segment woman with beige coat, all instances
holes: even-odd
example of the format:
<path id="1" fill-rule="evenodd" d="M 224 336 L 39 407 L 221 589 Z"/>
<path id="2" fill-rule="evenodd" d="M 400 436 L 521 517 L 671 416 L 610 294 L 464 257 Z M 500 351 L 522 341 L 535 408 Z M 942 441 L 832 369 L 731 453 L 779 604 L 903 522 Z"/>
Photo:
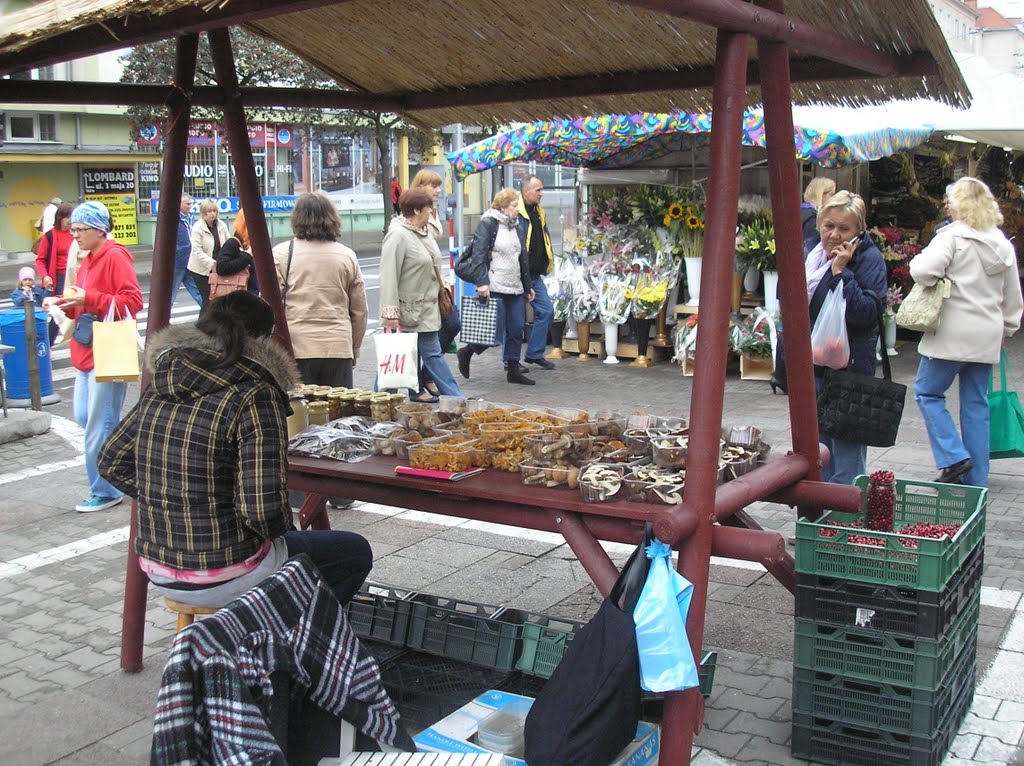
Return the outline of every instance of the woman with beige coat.
<path id="1" fill-rule="evenodd" d="M 1004 221 L 995 200 L 985 183 L 967 176 L 947 188 L 948 205 L 953 219 L 909 265 L 914 282 L 930 287 L 943 277 L 953 283 L 949 297 L 943 302 L 938 330 L 924 334 L 918 348 L 921 358 L 915 384 L 915 399 L 923 416 L 935 462 L 940 471 L 937 482 L 986 486 L 988 478 L 990 429 L 987 390 L 992 365 L 999 361 L 1003 339 L 1019 330 L 1024 305 L 1014 247 L 997 227 Z M 946 393 L 956 377 L 959 381 L 960 434 L 946 406 Z"/>
<path id="2" fill-rule="evenodd" d="M 219 207 L 213 199 L 207 199 L 200 204 L 200 219 L 192 226 L 191 239 L 192 248 L 187 267 L 202 298 L 202 307 L 206 306 L 210 299 L 209 276 L 215 267 L 215 257 L 224 243 L 230 236 L 227 226 L 219 217 Z"/>
<path id="3" fill-rule="evenodd" d="M 322 194 L 308 193 L 297 198 L 291 218 L 294 239 L 279 244 L 272 250 L 281 287 L 286 317 L 296 360 L 304 383 L 328 386 L 353 387 L 353 368 L 366 330 L 368 312 L 364 282 L 355 253 L 335 240 L 341 235 L 341 223 L 332 201 Z"/>

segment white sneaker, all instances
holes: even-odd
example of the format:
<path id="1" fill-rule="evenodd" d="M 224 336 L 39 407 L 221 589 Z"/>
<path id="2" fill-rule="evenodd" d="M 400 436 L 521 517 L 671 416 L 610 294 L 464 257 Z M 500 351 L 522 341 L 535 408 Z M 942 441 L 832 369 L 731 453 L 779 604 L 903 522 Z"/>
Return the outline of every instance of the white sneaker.
<path id="1" fill-rule="evenodd" d="M 112 498 L 107 497 L 91 496 L 89 499 L 75 506 L 76 512 L 85 513 L 100 511 L 119 505 L 124 500 L 123 496 Z"/>

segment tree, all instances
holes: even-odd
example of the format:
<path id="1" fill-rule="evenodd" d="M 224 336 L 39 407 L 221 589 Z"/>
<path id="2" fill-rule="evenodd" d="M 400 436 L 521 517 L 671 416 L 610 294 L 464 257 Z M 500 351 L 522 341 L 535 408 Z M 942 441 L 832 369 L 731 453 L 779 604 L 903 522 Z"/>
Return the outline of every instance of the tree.
<path id="1" fill-rule="evenodd" d="M 252 121 L 263 120 L 296 124 L 311 134 L 317 129 L 329 126 L 342 135 L 355 137 L 369 131 L 373 134 L 382 171 L 382 192 L 385 214 L 390 208 L 391 161 L 389 147 L 389 135 L 393 130 L 405 134 L 417 145 L 430 146 L 434 141 L 434 136 L 402 121 L 398 115 L 368 111 L 246 108 L 246 119 Z M 237 27 L 232 27 L 229 32 L 240 86 L 265 86 L 339 89 L 336 82 L 289 51 L 274 43 Z M 173 39 L 135 46 L 118 60 L 125 67 L 120 81 L 128 83 L 168 83 L 172 81 L 175 47 Z M 168 126 L 169 115 L 164 108 L 147 105 L 129 107 L 126 114 L 134 134 L 151 125 Z M 200 38 L 195 81 L 196 85 L 217 85 L 207 35 Z M 222 122 L 222 115 L 218 108 L 192 107 L 193 119 Z"/>

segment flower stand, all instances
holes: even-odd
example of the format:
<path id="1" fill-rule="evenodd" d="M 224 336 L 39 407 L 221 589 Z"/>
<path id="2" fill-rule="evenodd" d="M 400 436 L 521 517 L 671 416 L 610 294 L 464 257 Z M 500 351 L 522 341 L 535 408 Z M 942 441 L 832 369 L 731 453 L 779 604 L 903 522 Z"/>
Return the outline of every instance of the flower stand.
<path id="1" fill-rule="evenodd" d="M 578 346 L 579 352 L 577 358 L 580 361 L 589 361 L 590 357 L 588 352 L 590 347 L 590 322 L 577 322 L 578 342 Z"/>
<path id="2" fill-rule="evenodd" d="M 766 310 L 770 313 L 775 314 L 779 312 L 778 291 L 778 271 L 763 271 L 764 279 L 764 305 Z"/>
<path id="3" fill-rule="evenodd" d="M 701 280 L 702 261 L 702 257 L 683 257 L 686 271 L 687 289 L 689 296 L 686 304 L 692 306 L 698 305 Z"/>

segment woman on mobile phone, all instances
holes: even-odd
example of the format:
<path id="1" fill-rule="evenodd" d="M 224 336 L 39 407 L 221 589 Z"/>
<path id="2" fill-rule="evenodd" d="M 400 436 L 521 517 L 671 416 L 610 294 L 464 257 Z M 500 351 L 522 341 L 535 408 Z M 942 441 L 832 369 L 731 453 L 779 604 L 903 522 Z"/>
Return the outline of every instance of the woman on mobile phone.
<path id="1" fill-rule="evenodd" d="M 881 252 L 866 232 L 866 209 L 862 197 L 847 191 L 840 191 L 825 201 L 818 213 L 817 220 L 820 242 L 806 257 L 805 266 L 811 326 L 813 326 L 828 293 L 841 281 L 846 302 L 846 324 L 850 348 L 849 371 L 871 375 L 875 374 L 876 360 L 875 348 L 878 336 L 878 317 L 883 310 L 887 284 L 885 264 Z M 822 479 L 833 483 L 851 484 L 856 476 L 866 472 L 866 445 L 822 435 L 819 440 L 828 447 L 832 456 L 829 464 L 822 469 Z M 778 386 L 785 390 L 785 369 L 782 343 L 780 343 L 776 371 L 771 381 L 773 393 Z M 819 390 L 825 368 L 815 367 L 815 375 Z"/>

